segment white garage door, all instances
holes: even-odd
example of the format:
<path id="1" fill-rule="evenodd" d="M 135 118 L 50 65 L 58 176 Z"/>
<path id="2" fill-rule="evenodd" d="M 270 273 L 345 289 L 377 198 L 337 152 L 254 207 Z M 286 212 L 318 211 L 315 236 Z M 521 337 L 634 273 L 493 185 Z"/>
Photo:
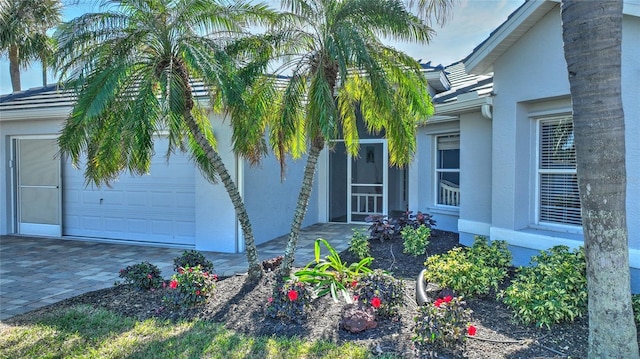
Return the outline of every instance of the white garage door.
<path id="1" fill-rule="evenodd" d="M 167 145 L 166 140 L 155 140 L 156 154 L 153 159 L 149 174 L 142 176 L 121 175 L 118 181 L 111 184 L 111 188 L 103 185 L 100 189 L 90 186 L 86 188 L 82 169 L 73 169 L 69 160 L 65 162 L 63 170 L 63 235 L 152 242 L 168 244 L 195 245 L 195 165 L 189 161 L 188 156 L 180 153 L 172 155 L 168 164 L 165 156 Z"/>

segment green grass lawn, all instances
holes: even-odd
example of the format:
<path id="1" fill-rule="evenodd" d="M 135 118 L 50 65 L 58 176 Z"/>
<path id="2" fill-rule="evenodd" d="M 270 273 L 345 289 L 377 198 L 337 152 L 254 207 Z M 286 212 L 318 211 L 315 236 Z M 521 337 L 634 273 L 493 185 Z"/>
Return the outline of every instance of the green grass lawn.
<path id="1" fill-rule="evenodd" d="M 370 354 L 367 349 L 353 344 L 347 344 L 340 346 L 324 341 L 307 342 L 295 339 L 276 337 L 250 337 L 227 330 L 220 324 L 202 321 L 173 322 L 150 319 L 141 322 L 134 319 L 121 316 L 102 309 L 96 309 L 86 306 L 79 306 L 57 312 L 49 313 L 31 324 L 18 326 L 7 326 L 0 333 L 0 358 L 259 358 L 367 358 Z"/>

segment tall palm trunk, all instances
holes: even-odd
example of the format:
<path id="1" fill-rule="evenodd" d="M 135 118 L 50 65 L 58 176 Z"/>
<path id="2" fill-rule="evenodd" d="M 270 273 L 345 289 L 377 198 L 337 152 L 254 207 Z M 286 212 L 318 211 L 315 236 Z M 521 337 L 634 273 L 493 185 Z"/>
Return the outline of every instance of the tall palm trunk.
<path id="1" fill-rule="evenodd" d="M 17 45 L 11 45 L 9 49 L 10 74 L 12 86 L 12 91 L 17 92 L 21 91 L 21 77 L 19 65 L 19 50 Z"/>
<path id="2" fill-rule="evenodd" d="M 309 199 L 312 191 L 314 178 L 318 160 L 320 153 L 324 147 L 324 139 L 320 138 L 316 138 L 312 142 L 305 167 L 302 185 L 299 195 L 295 212 L 281 268 L 280 273 L 282 277 L 288 276 L 290 274 L 301 226 L 307 211 Z"/>
<path id="3" fill-rule="evenodd" d="M 639 358 L 638 346 L 631 302 L 629 260 L 626 214 L 625 126 L 621 95 L 621 61 L 622 1 L 563 1 L 562 10 L 564 50 L 567 63 L 573 104 L 573 114 L 578 180 L 581 199 L 587 269 L 589 328 L 589 358 Z"/>
<path id="4" fill-rule="evenodd" d="M 257 249 L 252 229 L 248 215 L 238 188 L 232 179 L 218 152 L 212 146 L 200 129 L 191 112 L 194 106 L 194 101 L 186 67 L 180 60 L 176 60 L 178 69 L 181 76 L 185 90 L 185 110 L 184 117 L 190 132 L 213 166 L 230 197 L 243 232 L 246 253 L 248 264 L 248 280 L 253 281 L 261 278 L 263 273 L 262 268 L 258 261 Z"/>

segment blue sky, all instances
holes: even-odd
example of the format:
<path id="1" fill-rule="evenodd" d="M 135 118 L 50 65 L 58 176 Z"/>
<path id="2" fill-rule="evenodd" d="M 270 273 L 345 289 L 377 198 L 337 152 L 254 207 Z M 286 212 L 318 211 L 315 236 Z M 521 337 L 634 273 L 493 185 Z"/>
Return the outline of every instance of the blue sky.
<path id="1" fill-rule="evenodd" d="M 437 35 L 428 46 L 418 46 L 414 44 L 395 43 L 394 46 L 412 56 L 425 62 L 431 61 L 435 65 L 439 64 L 447 65 L 463 59 L 479 44 L 516 9 L 522 4 L 525 0 L 458 0 L 453 10 L 453 18 L 444 27 L 434 26 Z M 41 67 L 39 63 L 34 63 L 29 70 L 22 72 L 22 89 L 25 90 L 30 88 L 42 86 L 41 73 Z M 65 20 L 69 20 L 85 12 L 99 11 L 96 5 L 90 5 L 90 1 L 81 1 L 79 5 L 65 7 L 63 14 Z M 9 65 L 6 57 L 1 57 L 0 62 L 0 94 L 5 94 L 11 92 L 11 87 L 9 75 Z M 49 82 L 56 82 L 52 77 Z M 276 0 L 270 2 L 276 4 Z"/>

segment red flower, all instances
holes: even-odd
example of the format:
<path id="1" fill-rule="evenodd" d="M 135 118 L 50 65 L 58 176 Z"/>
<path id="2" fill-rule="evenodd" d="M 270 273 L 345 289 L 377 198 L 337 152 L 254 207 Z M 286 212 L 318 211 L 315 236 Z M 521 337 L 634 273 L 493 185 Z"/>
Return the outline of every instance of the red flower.
<path id="1" fill-rule="evenodd" d="M 477 330 L 475 326 L 471 325 L 472 326 L 469 326 L 467 331 L 468 333 L 468 335 L 473 336 L 475 335 Z"/>
<path id="2" fill-rule="evenodd" d="M 443 301 L 447 303 L 451 302 L 452 298 L 452 296 L 447 296 L 445 297 L 444 297 Z"/>
<path id="3" fill-rule="evenodd" d="M 184 272 L 184 269 L 181 267 L 178 268 L 178 273 L 181 274 L 185 273 Z"/>
<path id="4" fill-rule="evenodd" d="M 355 279 L 351 284 L 352 288 L 355 288 L 357 285 L 358 283 Z"/>
<path id="5" fill-rule="evenodd" d="M 172 280 L 170 283 L 170 288 L 172 289 L 176 289 L 178 285 L 178 282 L 176 280 Z"/>
<path id="6" fill-rule="evenodd" d="M 353 299 L 356 303 L 358 301 L 359 297 L 360 296 L 354 295 Z"/>
<path id="7" fill-rule="evenodd" d="M 152 278 L 152 275 L 151 274 L 147 274 L 147 278 L 150 279 Z"/>
<path id="8" fill-rule="evenodd" d="M 440 298 L 438 298 L 434 303 L 434 304 L 436 307 L 440 307 L 441 304 L 445 302 Z"/>
<path id="9" fill-rule="evenodd" d="M 373 297 L 371 301 L 371 305 L 375 308 L 379 308 L 381 306 L 381 302 L 380 298 L 376 297 Z"/>
<path id="10" fill-rule="evenodd" d="M 200 290 L 196 290 L 195 294 L 198 296 L 202 293 L 201 292 Z"/>
<path id="11" fill-rule="evenodd" d="M 214 281 L 217 281 L 218 279 L 218 277 L 215 273 L 213 276 Z"/>
<path id="12" fill-rule="evenodd" d="M 290 300 L 291 301 L 295 301 L 298 297 L 298 292 L 294 290 L 290 290 L 288 293 L 288 297 Z"/>
<path id="13" fill-rule="evenodd" d="M 193 268 L 189 268 L 189 272 L 193 272 Z"/>
<path id="14" fill-rule="evenodd" d="M 203 275 L 206 277 L 208 277 L 209 273 L 208 275 L 208 272 L 204 272 Z"/>

